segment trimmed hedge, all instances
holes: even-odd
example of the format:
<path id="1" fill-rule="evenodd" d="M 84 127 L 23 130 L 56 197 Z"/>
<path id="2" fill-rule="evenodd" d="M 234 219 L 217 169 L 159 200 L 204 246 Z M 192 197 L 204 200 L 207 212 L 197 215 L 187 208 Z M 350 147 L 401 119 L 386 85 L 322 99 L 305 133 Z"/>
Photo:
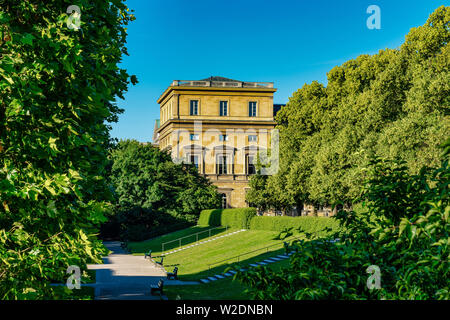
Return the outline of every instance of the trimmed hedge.
<path id="1" fill-rule="evenodd" d="M 338 231 L 339 227 L 339 223 L 335 219 L 326 217 L 311 217 L 307 216 L 301 217 L 275 216 L 256 216 L 251 220 L 250 225 L 250 229 L 259 230 L 283 231 L 288 228 L 292 228 L 295 230 L 301 228 L 301 230 L 310 233 L 317 233 L 317 235 L 322 236 L 327 234 L 321 230 L 327 227 L 332 228 L 333 231 Z"/>
<path id="2" fill-rule="evenodd" d="M 198 225 L 221 226 L 227 226 L 231 227 L 249 229 L 251 219 L 256 216 L 256 208 L 238 208 L 234 209 L 217 209 L 205 210 L 201 211 L 199 219 L 197 223 Z"/>

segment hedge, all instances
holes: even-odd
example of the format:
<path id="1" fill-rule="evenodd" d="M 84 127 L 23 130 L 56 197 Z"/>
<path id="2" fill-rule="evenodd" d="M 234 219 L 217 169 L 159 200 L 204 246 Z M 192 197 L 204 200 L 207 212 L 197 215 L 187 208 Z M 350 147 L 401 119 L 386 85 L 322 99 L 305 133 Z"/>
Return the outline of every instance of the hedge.
<path id="1" fill-rule="evenodd" d="M 251 220 L 250 225 L 250 229 L 261 230 L 282 231 L 288 228 L 293 228 L 293 230 L 298 230 L 299 228 L 303 231 L 321 236 L 327 235 L 323 230 L 327 227 L 331 228 L 333 231 L 337 231 L 339 227 L 338 221 L 332 218 L 324 217 L 307 217 L 309 216 L 301 217 L 275 216 L 256 216 Z"/>
<path id="2" fill-rule="evenodd" d="M 238 208 L 234 209 L 219 209 L 205 210 L 201 211 L 199 219 L 197 223 L 198 225 L 221 226 L 226 226 L 238 228 L 249 229 L 251 219 L 256 216 L 256 208 Z"/>

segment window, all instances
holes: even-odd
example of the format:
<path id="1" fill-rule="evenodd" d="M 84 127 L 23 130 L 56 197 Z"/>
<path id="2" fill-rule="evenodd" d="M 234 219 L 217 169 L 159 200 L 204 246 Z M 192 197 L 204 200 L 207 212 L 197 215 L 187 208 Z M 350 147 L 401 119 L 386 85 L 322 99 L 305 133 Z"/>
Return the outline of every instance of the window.
<path id="1" fill-rule="evenodd" d="M 227 198 L 226 194 L 221 194 L 222 198 L 222 207 L 223 209 L 227 208 Z"/>
<path id="2" fill-rule="evenodd" d="M 197 134 L 190 134 L 190 140 L 193 141 L 198 141 L 199 139 L 199 135 Z"/>
<path id="3" fill-rule="evenodd" d="M 198 170 L 199 166 L 199 156 L 197 155 L 191 155 L 190 158 L 190 163 L 195 165 L 195 166 Z"/>
<path id="4" fill-rule="evenodd" d="M 220 116 L 227 116 L 228 114 L 228 101 L 220 101 Z"/>
<path id="5" fill-rule="evenodd" d="M 256 117 L 256 111 L 257 103 L 255 102 L 249 102 L 249 117 Z"/>
<path id="6" fill-rule="evenodd" d="M 227 174 L 227 156 L 219 155 L 217 159 L 217 174 Z"/>
<path id="7" fill-rule="evenodd" d="M 248 137 L 248 141 L 251 142 L 257 142 L 257 135 L 249 135 Z"/>
<path id="8" fill-rule="evenodd" d="M 228 141 L 228 135 L 219 135 L 219 140 L 222 141 Z"/>
<path id="9" fill-rule="evenodd" d="M 190 103 L 190 115 L 198 115 L 198 100 L 191 100 Z"/>
<path id="10" fill-rule="evenodd" d="M 250 156 L 247 156 L 247 174 L 250 175 L 256 174 L 255 159 L 255 158 L 256 157 L 248 155 Z"/>

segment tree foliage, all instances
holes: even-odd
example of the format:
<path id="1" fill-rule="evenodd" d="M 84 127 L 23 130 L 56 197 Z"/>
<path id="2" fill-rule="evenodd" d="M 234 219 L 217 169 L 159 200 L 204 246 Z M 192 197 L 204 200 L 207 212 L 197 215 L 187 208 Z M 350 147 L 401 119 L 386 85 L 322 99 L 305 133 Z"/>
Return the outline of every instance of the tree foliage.
<path id="1" fill-rule="evenodd" d="M 149 144 L 142 144 L 133 140 L 120 141 L 112 152 L 111 157 L 112 165 L 110 178 L 116 194 L 119 215 L 118 219 L 123 226 L 123 230 L 132 228 L 137 230 L 131 240 L 141 240 L 149 237 L 150 232 L 159 225 L 158 221 L 168 225 L 175 222 L 170 217 L 176 218 L 180 222 L 187 221 L 196 222 L 201 210 L 220 207 L 220 197 L 215 186 L 208 180 L 199 174 L 195 166 L 188 164 L 177 164 L 173 162 L 170 155 Z"/>
<path id="2" fill-rule="evenodd" d="M 378 159 L 374 162 L 367 182 L 358 201 L 362 201 L 364 208 L 362 212 L 340 211 L 336 217 L 340 223 L 343 230 L 329 238 L 338 238 L 339 242 L 323 241 L 295 241 L 289 249 L 297 251 L 290 257 L 290 266 L 278 272 L 262 267 L 245 273 L 241 273 L 236 276 L 247 285 L 252 296 L 258 299 L 450 299 L 450 245 L 449 238 L 450 206 L 449 199 L 450 167 L 449 163 L 450 147 L 450 138 L 444 145 L 445 149 L 441 166 L 437 169 L 423 167 L 417 175 L 410 175 L 405 162 Z M 367 272 L 369 266 L 377 266 L 380 271 L 380 288 L 370 289 L 368 285 L 372 283 Z"/>
<path id="3" fill-rule="evenodd" d="M 373 157 L 404 160 L 410 173 L 417 174 L 424 165 L 439 166 L 439 144 L 443 142 L 450 131 L 449 107 L 450 103 L 450 32 L 449 28 L 450 8 L 442 6 L 431 15 L 425 25 L 411 29 L 400 49 L 381 50 L 376 55 L 362 55 L 330 70 L 327 87 L 315 81 L 305 85 L 294 94 L 276 116 L 280 133 L 280 169 L 277 174 L 266 179 L 255 176 L 250 184 L 254 190 L 248 194 L 247 200 L 263 208 L 287 209 L 294 206 L 301 207 L 302 203 L 329 204 L 338 201 L 349 203 L 359 194 L 360 186 L 367 177 L 368 164 Z"/>
<path id="4" fill-rule="evenodd" d="M 117 66 L 126 50 L 126 25 L 134 18 L 122 0 L 106 1 L 77 1 L 81 14 L 81 30 L 69 29 L 66 23 L 70 15 L 65 12 L 73 2 L 61 0 L 37 1 L 33 0 L 21 1 L 3 0 L 0 4 L 0 299 L 45 299 L 57 297 L 50 286 L 50 282 L 66 282 L 68 265 L 77 265 L 85 270 L 87 262 L 98 262 L 104 249 L 95 236 L 99 224 L 105 220 L 104 213 L 112 197 L 104 178 L 109 138 L 107 122 L 116 121 L 121 110 L 116 105 L 116 97 L 122 98 L 130 81 L 135 82 L 136 78 Z"/>

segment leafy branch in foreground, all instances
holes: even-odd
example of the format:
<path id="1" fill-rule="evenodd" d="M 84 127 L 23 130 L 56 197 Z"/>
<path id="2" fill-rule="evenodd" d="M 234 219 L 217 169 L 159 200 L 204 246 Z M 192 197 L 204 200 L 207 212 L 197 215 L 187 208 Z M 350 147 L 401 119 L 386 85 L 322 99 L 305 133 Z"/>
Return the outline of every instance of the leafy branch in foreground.
<path id="1" fill-rule="evenodd" d="M 107 121 L 117 121 L 117 114 L 121 112 L 115 102 L 116 96 L 122 98 L 130 81 L 136 81 L 117 65 L 125 53 L 126 25 L 134 18 L 122 1 L 77 1 L 82 13 L 80 31 L 68 29 L 66 9 L 73 3 L 64 0 L 36 1 L 7 1 L 0 6 L 0 299 L 35 299 L 68 298 L 67 293 L 57 293 L 49 284 L 53 282 L 65 282 L 68 265 L 78 265 L 85 271 L 87 262 L 98 262 L 105 249 L 95 235 L 112 198 L 104 178 L 109 135 Z"/>

